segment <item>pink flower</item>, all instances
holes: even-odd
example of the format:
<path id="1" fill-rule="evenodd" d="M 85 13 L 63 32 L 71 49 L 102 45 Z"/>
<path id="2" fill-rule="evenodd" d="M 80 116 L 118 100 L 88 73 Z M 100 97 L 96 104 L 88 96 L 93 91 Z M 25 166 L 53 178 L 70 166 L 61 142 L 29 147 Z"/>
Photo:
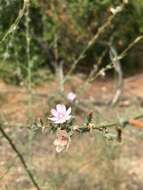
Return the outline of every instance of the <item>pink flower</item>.
<path id="1" fill-rule="evenodd" d="M 58 153 L 64 150 L 65 148 L 68 149 L 70 140 L 70 138 L 67 132 L 64 130 L 59 129 L 57 132 L 57 137 L 54 142 L 53 144 L 56 146 L 56 150 Z"/>
<path id="2" fill-rule="evenodd" d="M 71 102 L 73 102 L 76 98 L 77 97 L 75 93 L 73 92 L 69 92 L 67 95 L 67 99 Z"/>
<path id="3" fill-rule="evenodd" d="M 52 109 L 51 112 L 51 113 L 53 117 L 52 117 L 48 119 L 52 121 L 56 124 L 62 124 L 71 119 L 72 115 L 70 115 L 71 113 L 71 108 L 68 108 L 66 111 L 66 106 L 62 104 L 58 104 L 57 106 L 56 104 L 56 109 Z"/>

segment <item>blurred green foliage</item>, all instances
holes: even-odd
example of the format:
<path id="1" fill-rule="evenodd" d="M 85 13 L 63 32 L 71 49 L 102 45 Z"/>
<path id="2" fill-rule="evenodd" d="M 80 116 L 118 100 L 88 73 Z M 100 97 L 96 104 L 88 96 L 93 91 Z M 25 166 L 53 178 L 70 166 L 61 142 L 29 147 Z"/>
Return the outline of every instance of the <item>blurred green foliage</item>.
<path id="1" fill-rule="evenodd" d="M 68 0 L 32 0 L 30 3 L 30 13 L 29 17 L 30 23 L 30 59 L 33 73 L 36 73 L 39 69 L 43 69 L 47 72 L 54 71 L 54 65 L 59 64 L 60 60 L 64 61 L 65 69 L 69 69 L 74 60 L 78 57 L 81 51 L 86 47 L 88 42 L 96 33 L 98 29 L 107 19 L 111 15 L 110 8 L 117 6 L 122 2 L 119 0 Z M 87 71 L 95 64 L 102 53 L 107 47 L 107 43 L 112 39 L 114 44 L 118 50 L 119 53 L 126 48 L 130 42 L 143 32 L 143 0 L 129 0 L 123 12 L 118 14 L 111 25 L 92 47 L 88 51 L 84 59 L 79 63 L 78 70 Z M 26 78 L 27 74 L 26 36 L 25 15 L 18 25 L 17 29 L 10 34 L 0 45 L 0 76 L 3 78 L 13 79 L 18 83 Z M 17 17 L 19 12 L 23 5 L 23 0 L 0 0 L 0 38 L 1 40 Z M 125 60 L 127 69 L 132 68 L 136 68 L 137 64 L 140 64 L 140 54 L 135 52 L 141 51 L 136 47 L 130 52 Z M 107 64 L 111 61 L 107 59 L 103 61 Z M 32 75 L 34 79 L 36 75 Z M 108 56 L 108 51 L 107 52 L 107 58 Z"/>

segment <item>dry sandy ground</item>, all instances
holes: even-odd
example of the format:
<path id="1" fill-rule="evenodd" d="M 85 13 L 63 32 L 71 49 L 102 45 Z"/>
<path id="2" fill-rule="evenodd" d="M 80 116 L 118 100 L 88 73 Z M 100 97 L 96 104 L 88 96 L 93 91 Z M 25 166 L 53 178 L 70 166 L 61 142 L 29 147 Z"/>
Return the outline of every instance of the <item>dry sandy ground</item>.
<path id="1" fill-rule="evenodd" d="M 22 87 L 17 87 L 6 84 L 2 81 L 0 81 L 0 98 L 1 114 L 5 118 L 11 121 L 23 122 L 27 120 L 26 119 L 28 114 L 28 103 L 29 97 L 26 88 Z M 33 100 L 32 107 L 33 113 L 35 117 L 41 117 L 44 111 L 48 110 L 47 105 L 47 101 L 49 96 L 57 91 L 59 85 L 55 82 L 47 82 L 47 83 L 40 85 L 42 86 L 34 87 L 33 90 Z M 82 95 L 84 98 L 91 99 L 89 98 L 96 100 L 100 102 L 106 100 L 110 100 L 110 98 L 112 98 L 114 91 L 114 87 L 115 85 L 113 81 L 105 80 L 98 80 L 86 88 L 84 92 L 84 96 Z M 143 99 L 143 74 L 141 74 L 136 76 L 125 79 L 124 86 L 124 95 L 125 99 L 133 99 L 138 98 L 142 103 Z M 78 88 L 84 84 L 84 81 L 76 77 L 75 77 L 71 84 L 66 86 L 66 90 L 67 92 L 73 89 L 77 90 Z"/>

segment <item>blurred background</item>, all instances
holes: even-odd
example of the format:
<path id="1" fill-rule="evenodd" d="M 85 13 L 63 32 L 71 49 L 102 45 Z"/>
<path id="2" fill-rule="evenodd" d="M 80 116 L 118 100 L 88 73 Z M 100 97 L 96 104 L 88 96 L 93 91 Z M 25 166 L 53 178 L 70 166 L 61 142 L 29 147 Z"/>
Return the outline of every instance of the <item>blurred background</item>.
<path id="1" fill-rule="evenodd" d="M 25 0 L 0 0 L 0 121 L 4 129 L 13 140 L 23 155 L 31 170 L 35 175 L 36 179 L 42 190 L 138 190 L 143 190 L 143 160 L 142 156 L 143 142 L 143 121 L 141 120 L 137 123 L 128 125 L 123 131 L 123 140 L 119 143 L 116 139 L 116 128 L 122 126 L 122 122 L 126 120 L 132 119 L 143 114 L 143 65 L 142 61 L 143 51 L 143 0 Z M 68 151 L 57 154 L 53 145 L 55 134 L 51 132 L 47 119 L 50 113 L 50 109 L 54 107 L 58 102 L 72 107 L 72 112 L 76 118 L 75 125 L 82 126 L 88 114 L 93 111 L 93 121 L 97 126 L 115 122 L 114 128 L 110 130 L 107 136 L 100 132 L 95 131 L 91 131 L 87 134 L 75 134 Z M 0 139 L 0 150 L 1 154 L 0 163 L 0 190 L 35 190 L 18 159 L 13 151 L 5 140 L 1 134 Z M 70 92 L 75 92 L 77 101 L 73 102 L 69 102 L 67 96 Z M 44 133 L 36 126 L 40 126 L 39 119 L 41 119 L 46 129 Z"/>
<path id="2" fill-rule="evenodd" d="M 92 39 L 102 25 L 106 22 L 108 17 L 112 15 L 111 8 L 119 6 L 122 1 L 113 1 L 109 0 L 91 1 L 86 0 L 82 1 L 78 0 L 79 1 L 55 1 L 53 0 L 49 1 L 43 0 L 39 1 L 34 0 L 29 4 L 28 22 L 30 26 L 28 30 L 28 38 L 30 38 L 30 59 L 32 70 L 32 78 L 35 83 L 39 80 L 43 80 L 52 73 L 55 72 L 55 65 L 63 61 L 66 72 L 70 68 L 75 59 L 79 56 L 80 52 L 87 47 L 88 42 Z M 109 53 L 108 52 L 109 48 L 108 44 L 112 41 L 119 54 L 139 35 L 142 34 L 143 28 L 143 4 L 142 0 L 130 0 L 125 6 L 124 10 L 116 16 L 109 26 L 90 48 L 88 50 L 85 57 L 80 61 L 77 67 L 77 72 L 88 73 L 97 62 L 103 51 L 107 50 L 103 59 L 102 64 L 108 64 L 110 60 L 108 58 Z M 24 15 L 11 29 L 10 33 L 3 42 L 0 47 L 0 77 L 7 81 L 9 81 L 18 84 L 27 77 L 27 50 L 26 45 L 27 33 L 26 18 Z M 3 38 L 5 34 L 14 23 L 19 14 L 19 12 L 23 6 L 23 1 L 17 1 L 1 0 L 0 17 L 1 21 L 0 30 L 0 37 Z M 127 55 L 122 62 L 125 73 L 134 73 L 142 68 L 142 43 L 138 43 Z M 48 72 L 44 75 L 42 72 Z"/>

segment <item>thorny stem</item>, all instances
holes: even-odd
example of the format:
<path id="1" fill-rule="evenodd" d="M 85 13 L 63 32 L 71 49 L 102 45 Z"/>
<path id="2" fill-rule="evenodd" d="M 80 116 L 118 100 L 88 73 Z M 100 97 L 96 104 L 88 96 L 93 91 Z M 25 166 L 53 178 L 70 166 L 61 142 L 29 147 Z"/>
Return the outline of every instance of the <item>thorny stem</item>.
<path id="1" fill-rule="evenodd" d="M 94 65 L 93 69 L 90 73 L 88 77 L 84 83 L 80 88 L 79 86 L 78 92 L 81 93 L 82 93 L 86 90 L 89 83 L 97 78 L 101 71 L 100 69 L 98 72 L 98 68 L 100 64 L 101 64 L 104 57 L 107 52 L 107 49 L 105 49 L 102 53 L 98 60 L 96 65 Z"/>
<path id="2" fill-rule="evenodd" d="M 41 189 L 38 184 L 34 178 L 34 177 L 31 171 L 26 163 L 26 162 L 23 157 L 23 156 L 19 151 L 16 146 L 13 142 L 11 138 L 9 136 L 4 130 L 2 127 L 1 123 L 0 126 L 0 131 L 5 139 L 6 139 L 14 152 L 15 152 L 24 168 L 30 179 L 33 185 L 35 186 L 36 190 L 41 190 Z"/>
<path id="3" fill-rule="evenodd" d="M 127 127 L 125 126 L 129 124 L 129 118 L 128 120 L 124 120 L 122 123 L 116 122 L 111 123 L 107 124 L 105 124 L 98 126 L 94 126 L 91 128 L 99 131 L 103 131 L 105 129 L 120 125 L 122 126 L 120 127 L 124 127 L 122 128 Z M 79 128 L 75 131 L 82 133 L 83 132 L 88 132 L 91 130 L 87 127 L 85 128 L 81 127 L 83 128 Z M 143 118 L 143 115 L 139 115 L 139 116 L 134 117 L 135 121 L 137 119 L 139 119 Z"/>

